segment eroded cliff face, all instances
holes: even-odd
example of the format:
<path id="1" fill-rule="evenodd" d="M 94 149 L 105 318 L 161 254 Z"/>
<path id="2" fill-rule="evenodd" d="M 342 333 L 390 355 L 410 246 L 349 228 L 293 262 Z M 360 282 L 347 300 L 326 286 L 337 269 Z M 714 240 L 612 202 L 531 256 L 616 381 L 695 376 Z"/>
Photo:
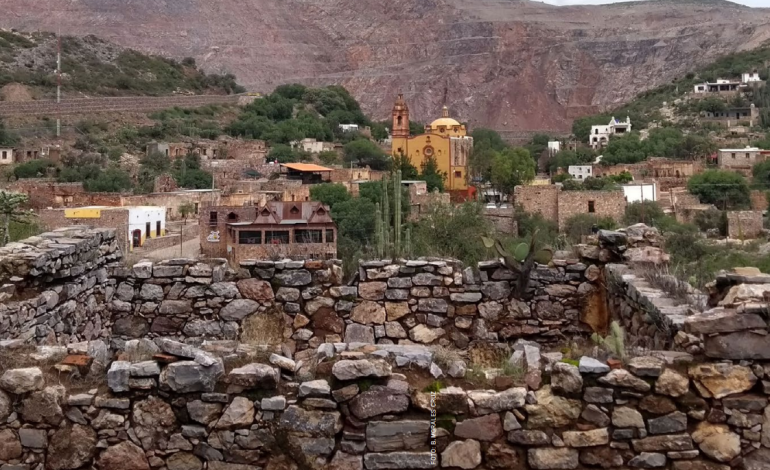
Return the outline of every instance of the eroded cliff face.
<path id="1" fill-rule="evenodd" d="M 770 10 L 751 9 L 724 2 L 655 1 L 604 6 L 556 7 L 528 1 L 504 0 L 391 0 L 222 0 L 215 2 L 200 0 L 85 0 L 66 2 L 59 0 L 0 0 L 0 26 L 31 30 L 61 30 L 66 34 L 92 34 L 141 50 L 178 57 L 193 56 L 209 71 L 231 71 L 249 88 L 266 92 L 278 84 L 297 81 L 315 85 L 342 84 L 350 89 L 374 118 L 387 118 L 395 95 L 401 90 L 408 99 L 415 120 L 428 120 L 437 115 L 445 101 L 458 119 L 502 130 L 568 130 L 572 118 L 621 104 L 642 91 L 665 82 L 725 53 L 757 47 L 770 37 Z"/>

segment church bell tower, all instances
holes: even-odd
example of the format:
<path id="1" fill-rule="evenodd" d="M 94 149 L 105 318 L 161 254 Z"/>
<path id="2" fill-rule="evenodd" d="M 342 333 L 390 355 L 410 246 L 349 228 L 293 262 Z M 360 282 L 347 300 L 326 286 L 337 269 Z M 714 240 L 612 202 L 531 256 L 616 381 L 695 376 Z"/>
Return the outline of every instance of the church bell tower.
<path id="1" fill-rule="evenodd" d="M 403 98 L 403 94 L 399 94 L 393 108 L 392 117 L 393 121 L 392 123 L 391 136 L 394 138 L 407 138 L 410 136 L 409 125 L 409 110 L 407 105 Z"/>

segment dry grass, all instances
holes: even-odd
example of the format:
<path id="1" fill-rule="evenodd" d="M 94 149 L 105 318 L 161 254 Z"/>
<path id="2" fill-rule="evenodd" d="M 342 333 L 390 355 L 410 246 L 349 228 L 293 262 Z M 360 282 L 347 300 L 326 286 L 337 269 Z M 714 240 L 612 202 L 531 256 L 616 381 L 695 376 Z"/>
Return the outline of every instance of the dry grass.
<path id="1" fill-rule="evenodd" d="M 441 369 L 445 371 L 449 369 L 451 365 L 459 361 L 464 361 L 460 351 L 440 346 L 436 346 L 432 348 L 433 354 L 433 360 Z"/>
<path id="2" fill-rule="evenodd" d="M 690 285 L 688 281 L 682 278 L 676 271 L 672 272 L 667 268 L 657 267 L 649 267 L 641 273 L 644 279 L 653 287 L 661 290 L 678 303 L 688 305 L 698 311 L 703 311 L 706 306 L 705 297 Z"/>
<path id="3" fill-rule="evenodd" d="M 280 345 L 283 341 L 284 337 L 284 329 L 286 325 L 283 313 L 277 310 L 269 310 L 269 311 L 252 315 L 246 318 L 242 323 L 241 341 L 253 345 L 261 346 L 265 345 L 270 346 Z"/>

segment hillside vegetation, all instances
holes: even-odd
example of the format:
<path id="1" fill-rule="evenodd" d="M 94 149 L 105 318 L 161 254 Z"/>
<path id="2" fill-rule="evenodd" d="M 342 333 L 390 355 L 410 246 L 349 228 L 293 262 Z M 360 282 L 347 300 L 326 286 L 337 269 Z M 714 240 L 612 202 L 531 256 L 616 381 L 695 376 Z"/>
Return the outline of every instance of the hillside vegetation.
<path id="1" fill-rule="evenodd" d="M 232 74 L 207 74 L 198 69 L 194 59 L 186 58 L 180 62 L 159 56 L 148 55 L 129 49 L 122 48 L 93 36 L 79 37 L 62 37 L 62 85 L 65 93 L 79 93 L 90 96 L 153 95 L 166 95 L 174 93 L 235 93 L 245 91 L 236 81 Z M 41 98 L 54 96 L 57 80 L 56 71 L 57 37 L 51 33 L 33 33 L 29 34 L 0 30 L 0 88 L 11 83 L 17 83 L 31 87 Z"/>

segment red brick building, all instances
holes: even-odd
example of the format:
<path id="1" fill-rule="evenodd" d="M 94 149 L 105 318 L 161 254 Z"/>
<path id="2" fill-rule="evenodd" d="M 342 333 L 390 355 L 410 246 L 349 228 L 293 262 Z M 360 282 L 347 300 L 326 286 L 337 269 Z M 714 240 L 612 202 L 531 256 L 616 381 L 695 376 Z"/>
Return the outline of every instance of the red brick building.
<path id="1" fill-rule="evenodd" d="M 337 258 L 337 227 L 330 215 L 329 207 L 314 201 L 282 202 L 271 201 L 262 206 L 210 206 L 202 209 L 200 215 L 200 232 L 201 254 L 208 257 L 226 258 L 235 265 L 246 259 L 277 259 L 281 258 L 326 259 Z"/>

